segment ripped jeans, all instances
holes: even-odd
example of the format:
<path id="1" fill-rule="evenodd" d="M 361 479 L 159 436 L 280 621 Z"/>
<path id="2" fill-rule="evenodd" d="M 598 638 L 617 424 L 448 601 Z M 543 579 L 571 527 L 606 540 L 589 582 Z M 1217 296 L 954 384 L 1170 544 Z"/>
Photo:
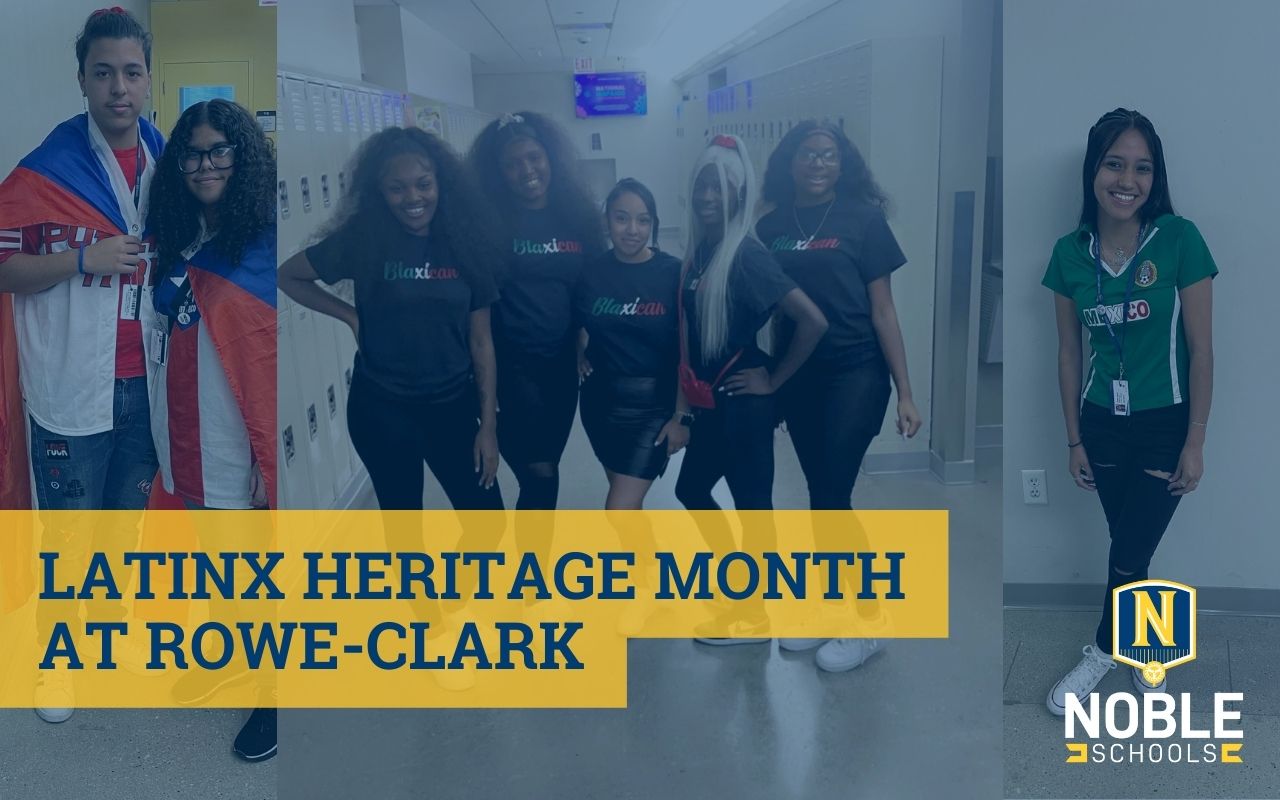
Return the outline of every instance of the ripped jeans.
<path id="1" fill-rule="evenodd" d="M 1102 652 L 1111 653 L 1112 609 L 1111 590 L 1128 583 L 1147 579 L 1149 564 L 1181 498 L 1170 493 L 1167 478 L 1175 472 L 1188 431 L 1189 407 L 1187 403 L 1136 412 L 1129 416 L 1115 416 L 1107 409 L 1087 401 L 1082 404 L 1080 424 L 1081 438 L 1089 458 L 1098 494 L 1108 523 L 1111 543 L 1109 556 L 1107 589 L 1101 618 L 1096 634 L 1096 645 Z"/>

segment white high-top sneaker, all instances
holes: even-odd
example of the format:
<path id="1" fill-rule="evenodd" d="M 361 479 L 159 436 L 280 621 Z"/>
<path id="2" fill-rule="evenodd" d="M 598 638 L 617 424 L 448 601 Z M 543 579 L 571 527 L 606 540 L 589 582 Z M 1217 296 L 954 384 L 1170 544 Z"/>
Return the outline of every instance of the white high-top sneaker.
<path id="1" fill-rule="evenodd" d="M 1108 655 L 1098 650 L 1094 645 L 1090 644 L 1082 649 L 1084 656 L 1076 666 L 1054 685 L 1045 701 L 1049 711 L 1058 716 L 1066 715 L 1065 698 L 1068 693 L 1073 694 L 1082 699 L 1094 690 L 1103 677 L 1111 670 L 1117 668 L 1117 663 Z"/>

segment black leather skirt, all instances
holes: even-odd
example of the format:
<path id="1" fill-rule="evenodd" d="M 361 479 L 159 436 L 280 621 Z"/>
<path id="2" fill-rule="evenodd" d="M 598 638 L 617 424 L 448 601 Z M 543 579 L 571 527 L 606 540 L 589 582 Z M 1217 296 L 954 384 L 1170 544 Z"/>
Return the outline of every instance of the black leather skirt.
<path id="1" fill-rule="evenodd" d="M 580 403 L 581 420 L 595 454 L 605 468 L 613 472 L 647 480 L 654 479 L 662 474 L 667 464 L 667 444 L 654 445 L 662 428 L 674 414 L 675 386 L 672 381 L 646 377 L 609 376 L 596 372 L 582 384 Z"/>

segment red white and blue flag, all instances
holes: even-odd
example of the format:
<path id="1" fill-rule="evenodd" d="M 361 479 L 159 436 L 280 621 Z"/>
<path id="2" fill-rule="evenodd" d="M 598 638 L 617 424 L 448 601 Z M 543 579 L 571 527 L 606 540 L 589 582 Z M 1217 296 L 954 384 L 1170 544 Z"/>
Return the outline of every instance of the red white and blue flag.
<path id="1" fill-rule="evenodd" d="M 276 507 L 276 307 L 276 229 L 271 226 L 244 250 L 237 265 L 220 250 L 217 238 L 204 244 L 191 258 L 167 275 L 154 293 L 158 313 L 172 312 L 172 299 L 183 279 L 190 282 L 196 309 L 179 317 L 169 332 L 162 390 L 152 392 L 153 430 L 166 483 L 179 495 L 204 506 L 234 508 L 247 499 L 246 486 L 249 464 L 256 463 L 266 485 L 269 507 Z"/>
<path id="2" fill-rule="evenodd" d="M 0 185 L 0 260 L 22 250 L 22 229 L 38 226 L 62 226 L 70 230 L 83 229 L 97 233 L 97 238 L 122 235 L 128 228 L 116 187 L 94 148 L 88 115 L 82 114 L 58 125 L 39 147 L 26 156 Z M 13 300 L 5 296 L 0 303 L 0 508 L 27 508 L 30 504 L 29 470 L 18 368 Z M 163 138 L 153 125 L 139 119 L 140 138 L 151 161 L 163 150 Z M 98 323 L 68 313 L 68 332 L 49 332 L 49 339 L 78 334 L 74 326 Z M 75 379 L 74 370 L 90 367 L 75 363 L 51 365 Z M 80 244 L 95 238 L 91 234 Z"/>

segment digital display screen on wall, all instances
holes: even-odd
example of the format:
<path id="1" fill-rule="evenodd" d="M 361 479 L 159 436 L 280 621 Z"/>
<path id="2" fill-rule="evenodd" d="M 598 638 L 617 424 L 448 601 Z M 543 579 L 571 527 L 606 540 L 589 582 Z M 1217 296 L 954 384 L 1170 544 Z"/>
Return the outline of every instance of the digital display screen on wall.
<path id="1" fill-rule="evenodd" d="M 579 118 L 614 115 L 647 115 L 647 97 L 645 73 L 639 72 L 578 74 L 574 76 L 575 86 L 576 114 Z"/>

